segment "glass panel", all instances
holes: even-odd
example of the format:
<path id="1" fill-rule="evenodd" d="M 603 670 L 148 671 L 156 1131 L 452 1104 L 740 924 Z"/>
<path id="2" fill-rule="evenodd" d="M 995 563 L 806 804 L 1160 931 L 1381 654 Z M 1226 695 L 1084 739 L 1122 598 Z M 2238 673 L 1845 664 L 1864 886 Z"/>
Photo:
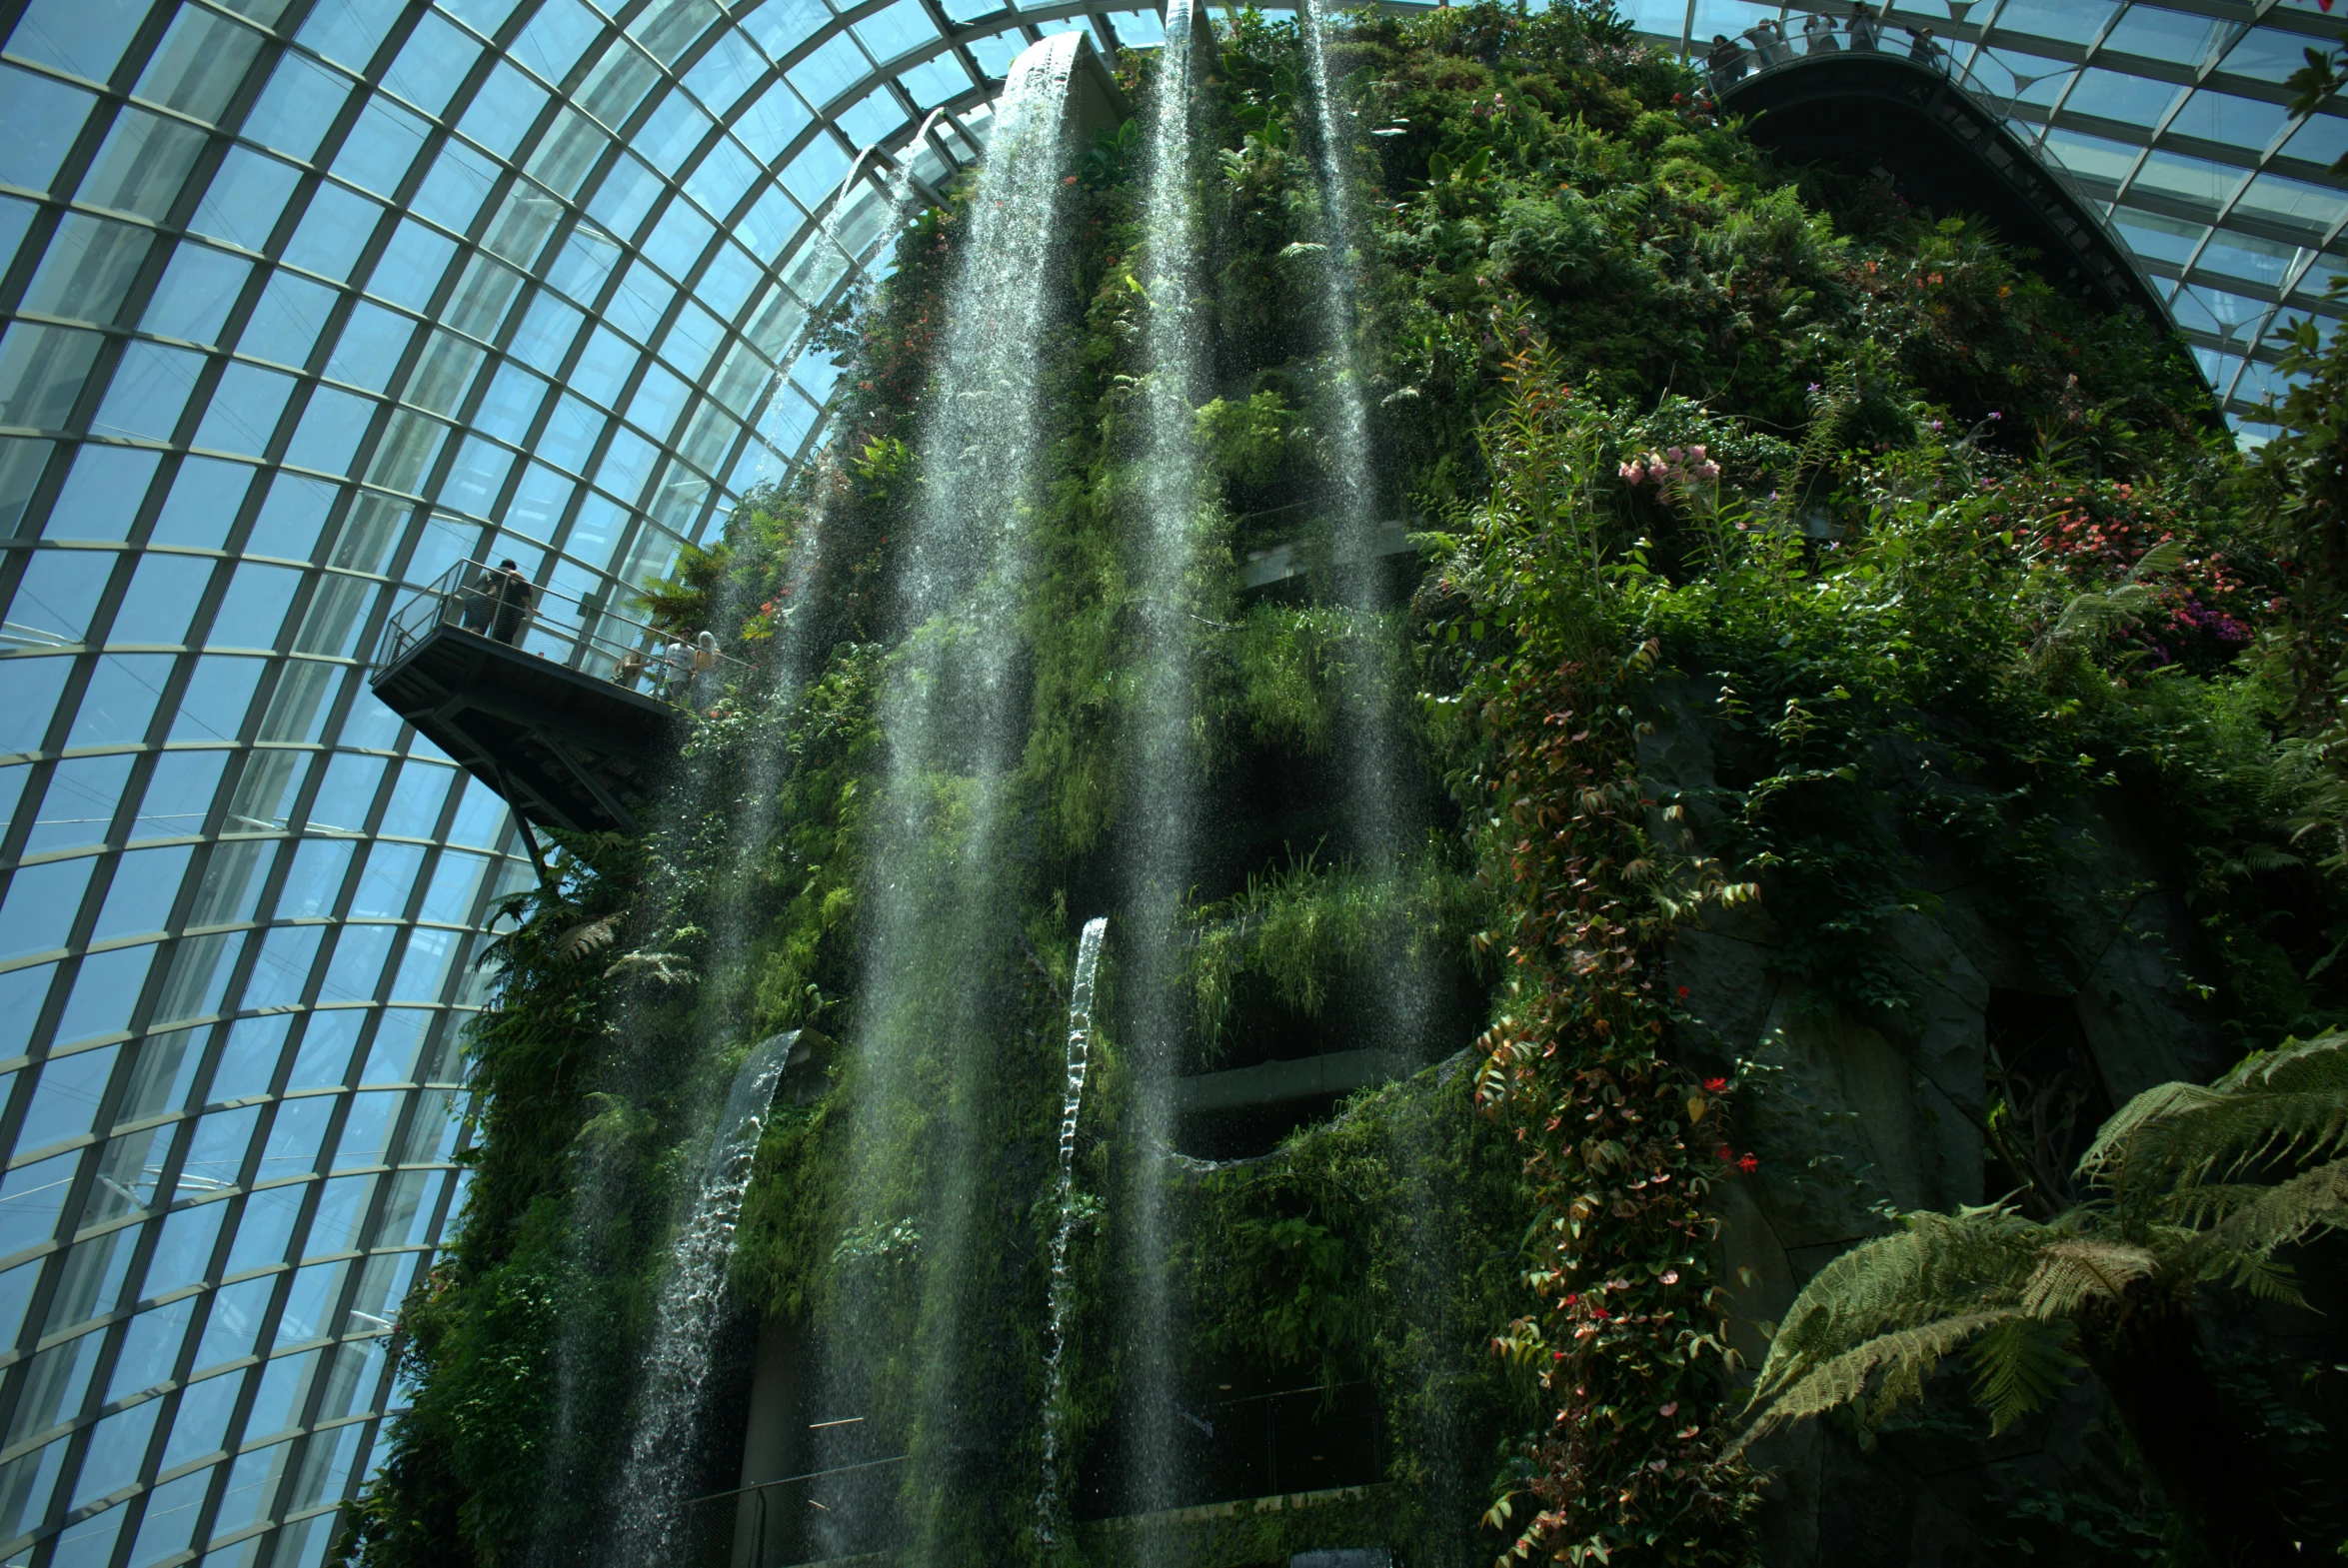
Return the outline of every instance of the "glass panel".
<path id="1" fill-rule="evenodd" d="M 307 210 L 284 252 L 285 262 L 337 280 L 347 279 L 385 211 L 380 205 L 338 185 L 325 182 L 312 193 Z"/>
<path id="2" fill-rule="evenodd" d="M 315 1162 L 339 1095 L 313 1095 L 282 1101 L 269 1132 L 256 1181 L 266 1181 L 311 1169 Z M 289 1201 L 298 1201 L 299 1191 L 289 1188 Z"/>
<path id="3" fill-rule="evenodd" d="M 147 15 L 147 0 L 32 0 L 7 38 L 7 53 L 52 66 L 101 84 L 107 81 L 137 25 Z"/>
<path id="4" fill-rule="evenodd" d="M 430 127 L 412 113 L 379 95 L 371 99 L 336 156 L 333 167 L 336 176 L 362 188 L 388 196 L 395 192 L 423 147 Z M 446 215 L 427 206 L 421 192 L 415 206 L 427 216 L 446 221 Z M 462 227 L 468 212 L 450 226 Z M 445 152 L 440 162 L 448 162 Z"/>
<path id="5" fill-rule="evenodd" d="M 426 309 L 456 251 L 455 242 L 412 220 L 403 219 L 369 279 L 368 290 L 377 296 L 420 312 Z"/>
<path id="6" fill-rule="evenodd" d="M 98 218 L 69 213 L 60 224 L 24 297 L 23 310 L 110 325 L 146 256 L 150 239 L 145 231 Z"/>
<path id="7" fill-rule="evenodd" d="M 8 609 L 8 625 L 21 638 L 28 634 L 63 643 L 78 643 L 83 639 L 97 603 L 120 557 L 117 552 L 104 550 L 39 550 L 32 553 Z"/>
<path id="8" fill-rule="evenodd" d="M 216 343 L 227 316 L 250 273 L 250 264 L 238 257 L 190 242 L 182 242 L 175 250 L 140 322 L 141 331 L 208 344 Z"/>
<path id="9" fill-rule="evenodd" d="M 533 15 L 513 44 L 512 57 L 550 84 L 561 84 L 588 45 L 605 25 L 576 0 L 550 0 Z"/>
<path id="10" fill-rule="evenodd" d="M 313 392 L 283 461 L 291 465 L 337 475 L 349 471 L 377 407 L 373 401 L 330 388 L 320 388 Z"/>
<path id="11" fill-rule="evenodd" d="M 214 1472 L 208 1469 L 162 1484 L 150 1494 L 139 1530 L 125 1568 L 147 1568 L 185 1549 L 189 1543 Z M 177 1447 L 198 1394 L 192 1391 L 181 1400 L 174 1422 L 171 1445 Z"/>
<path id="12" fill-rule="evenodd" d="M 384 85 L 430 115 L 440 116 L 480 53 L 480 45 L 449 22 L 429 11 L 423 14 L 383 78 Z"/>
<path id="13" fill-rule="evenodd" d="M 252 1353 L 256 1334 L 274 1286 L 274 1276 L 265 1276 L 220 1287 L 210 1296 L 210 1313 L 194 1360 L 197 1370 Z"/>
<path id="14" fill-rule="evenodd" d="M 98 1499 L 136 1480 L 162 1401 L 151 1400 L 103 1418 L 92 1431 L 75 1489 L 74 1507 Z M 110 1544 L 123 1512 L 117 1507 L 104 1516 L 103 1539 Z M 76 1529 L 98 1534 L 101 1520 L 92 1519 Z M 61 1536 L 56 1562 L 64 1562 L 69 1546 Z M 101 1549 L 94 1556 L 102 1566 L 107 1554 Z"/>
<path id="15" fill-rule="evenodd" d="M 184 696 L 175 713 L 169 739 L 173 743 L 235 742 L 243 731 L 253 695 L 266 663 L 258 659 L 209 656 L 200 659 Z M 249 565 L 239 570 L 239 584 L 245 572 L 257 570 Z"/>
<path id="16" fill-rule="evenodd" d="M 22 1154 L 89 1133 L 119 1053 L 119 1046 L 110 1046 L 51 1057 L 39 1067 L 36 1089 L 19 1137 L 18 1150 Z"/>
<path id="17" fill-rule="evenodd" d="M 104 841 L 134 761 L 129 753 L 110 756 L 68 759 L 57 764 L 39 805 L 37 817 L 24 843 L 25 854 L 98 845 Z"/>
<path id="18" fill-rule="evenodd" d="M 193 1311 L 194 1297 L 185 1297 L 165 1306 L 148 1310 L 134 1318 L 126 1332 L 105 1397 L 109 1403 L 170 1381 Z"/>
<path id="19" fill-rule="evenodd" d="M 317 5 L 305 20 L 297 36 L 301 44 L 356 71 L 364 71 L 400 10 L 397 6 L 351 4 L 346 2 Z"/>
<path id="20" fill-rule="evenodd" d="M 290 158 L 306 162 L 313 157 L 320 140 L 341 109 L 353 86 L 350 79 L 291 52 L 283 55 L 240 129 L 240 134 Z"/>
<path id="21" fill-rule="evenodd" d="M 15 322 L 0 337 L 0 423 L 28 427 L 60 428 L 65 425 L 102 341 L 97 334 Z"/>
<path id="22" fill-rule="evenodd" d="M 190 394 L 204 370 L 206 358 L 194 352 L 135 340 L 127 344 L 92 425 L 92 433 L 172 441 Z"/>
<path id="23" fill-rule="evenodd" d="M 157 947 L 150 945 L 88 954 L 81 962 L 54 1036 L 60 1046 L 95 1036 L 122 1032 L 127 1029 Z M 130 1119 L 135 1108 L 126 1104 L 116 1119 Z"/>
<path id="24" fill-rule="evenodd" d="M 185 640 L 189 621 L 211 578 L 214 564 L 210 558 L 181 556 L 157 552 L 141 556 L 133 581 L 117 614 L 111 642 L 118 644 L 133 641 L 154 644 L 179 644 Z"/>
<path id="25" fill-rule="evenodd" d="M 80 1156 L 77 1151 L 15 1168 L 0 1177 L 0 1254 L 12 1253 L 51 1238 L 67 1189 L 78 1168 Z"/>
<path id="26" fill-rule="evenodd" d="M 246 1375 L 234 1373 L 191 1384 L 181 1399 L 161 1463 L 165 1469 L 223 1448 L 226 1430 L 237 1399 L 247 1380 Z M 161 1487 L 149 1508 L 149 1520 L 154 1521 L 157 1509 L 184 1481 Z M 212 1472 L 204 1471 L 187 1480 L 208 1482 Z M 183 1533 L 192 1527 L 192 1517 L 180 1522 L 177 1529 Z M 199 1491 L 189 1506 L 191 1510 L 202 1499 Z M 142 1532 L 142 1549 L 147 1538 Z"/>
<path id="27" fill-rule="evenodd" d="M 194 443 L 213 450 L 257 457 L 263 453 L 294 384 L 289 376 L 250 365 L 234 362 L 227 367 L 206 406 Z"/>
<path id="28" fill-rule="evenodd" d="M 22 522 L 25 509 L 45 470 L 51 446 L 48 442 L 7 439 L 0 441 L 0 539 L 15 534 Z"/>
<path id="29" fill-rule="evenodd" d="M 320 1002 L 365 1001 L 375 1000 L 384 967 L 400 927 L 381 924 L 343 925 L 319 993 Z"/>
<path id="30" fill-rule="evenodd" d="M 207 140 L 198 129 L 130 106 L 121 110 L 76 194 L 79 201 L 155 220 L 163 220 L 180 195 L 184 184 Z"/>
<path id="31" fill-rule="evenodd" d="M 177 845 L 128 851 L 121 855 L 91 938 L 99 941 L 163 930 L 193 849 L 189 846 Z"/>
<path id="32" fill-rule="evenodd" d="M 219 1103 L 268 1092 L 284 1053 L 284 1045 L 292 1021 L 289 1016 L 278 1016 L 240 1019 L 232 1026 L 209 1090 L 209 1101 Z"/>
<path id="33" fill-rule="evenodd" d="M 262 250 L 300 176 L 295 168 L 242 147 L 231 148 L 206 190 L 191 225 L 198 231 L 253 251 Z"/>
<path id="34" fill-rule="evenodd" d="M 170 751 L 160 758 L 141 801 L 132 830 L 133 837 L 190 835 L 202 829 L 230 754 L 219 750 L 191 751 Z"/>
<path id="35" fill-rule="evenodd" d="M 218 550 L 224 544 L 256 470 L 246 466 L 209 458 L 191 457 L 184 460 L 151 534 L 152 542 Z"/>
<path id="36" fill-rule="evenodd" d="M 175 16 L 165 37 L 141 78 L 135 91 L 142 97 L 200 119 L 213 120 L 230 101 L 260 49 L 261 34 L 197 7 L 184 7 Z"/>
<path id="37" fill-rule="evenodd" d="M 96 99 L 91 94 L 46 77 L 0 65 L 0 101 L 9 105 L 9 135 L 0 138 L 0 182 L 45 192 Z"/>
<path id="38" fill-rule="evenodd" d="M 499 62 L 466 111 L 459 126 L 462 133 L 500 158 L 510 158 L 525 132 L 535 122 L 548 100 L 548 94 L 507 63 Z"/>
<path id="39" fill-rule="evenodd" d="M 282 269 L 272 273 L 237 343 L 239 353 L 298 369 L 307 362 L 320 337 L 338 297 L 335 290 Z"/>
<path id="40" fill-rule="evenodd" d="M 301 1002 L 325 927 L 312 925 L 269 929 L 239 1005 L 250 1010 Z"/>

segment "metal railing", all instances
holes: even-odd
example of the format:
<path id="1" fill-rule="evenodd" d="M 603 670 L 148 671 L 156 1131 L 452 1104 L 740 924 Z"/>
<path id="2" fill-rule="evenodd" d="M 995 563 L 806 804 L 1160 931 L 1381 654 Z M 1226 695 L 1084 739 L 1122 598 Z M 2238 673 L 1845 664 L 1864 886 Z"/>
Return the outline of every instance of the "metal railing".
<path id="1" fill-rule="evenodd" d="M 678 1568 L 777 1568 L 781 1564 L 800 1564 L 812 1530 L 808 1512 L 826 1512 L 828 1505 L 813 1496 L 817 1483 L 842 1477 L 860 1476 L 905 1462 L 907 1456 L 901 1455 L 768 1481 L 694 1499 L 686 1505 Z M 867 1540 L 852 1550 L 852 1557 L 881 1543 Z M 836 1493 L 832 1507 L 843 1501 Z"/>
<path id="2" fill-rule="evenodd" d="M 700 675 L 740 676 L 751 669 L 744 661 L 665 634 L 649 623 L 616 613 L 596 595 L 584 599 L 540 586 L 484 560 L 459 563 L 396 606 L 373 664 L 380 671 L 400 661 L 436 626 L 459 627 L 540 658 L 667 701 L 685 702 Z"/>

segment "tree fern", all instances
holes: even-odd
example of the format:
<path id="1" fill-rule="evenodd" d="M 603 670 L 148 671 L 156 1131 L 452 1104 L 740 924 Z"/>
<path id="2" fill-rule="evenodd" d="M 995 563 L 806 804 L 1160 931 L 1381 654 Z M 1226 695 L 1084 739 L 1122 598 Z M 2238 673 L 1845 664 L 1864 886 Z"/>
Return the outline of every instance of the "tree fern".
<path id="1" fill-rule="evenodd" d="M 2280 1301 L 2298 1302 L 2298 1286 L 2276 1253 L 2348 1225 L 2348 1034 L 2329 1032 L 2255 1054 L 2209 1085 L 2166 1083 L 2135 1097 L 2104 1124 L 2078 1167 L 2088 1200 L 2041 1225 L 2001 1205 L 1902 1215 L 1900 1230 L 1854 1246 L 1821 1269 L 1798 1294 L 1775 1337 L 1754 1388 L 1745 1443 L 1786 1422 L 1848 1406 L 1865 1434 L 1914 1397 L 1942 1358 L 1970 1343 L 1975 1395 L 1999 1431 L 2054 1397 L 2083 1358 L 2102 1375 L 2125 1362 L 2131 1333 L 2151 1344 L 2151 1328 L 2190 1308 L 2196 1285 L 2217 1281 Z"/>

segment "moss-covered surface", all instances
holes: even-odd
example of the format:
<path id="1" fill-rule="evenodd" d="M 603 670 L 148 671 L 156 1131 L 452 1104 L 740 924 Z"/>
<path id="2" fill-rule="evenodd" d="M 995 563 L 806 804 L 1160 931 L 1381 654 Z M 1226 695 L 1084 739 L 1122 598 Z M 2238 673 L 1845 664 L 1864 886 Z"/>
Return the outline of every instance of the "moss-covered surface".
<path id="1" fill-rule="evenodd" d="M 1408 863 L 1372 865 L 1303 833 L 1194 904 L 1186 981 L 1199 1065 L 1236 1010 L 1316 1012 L 1404 955 L 1437 955 L 1495 985 L 1481 1056 L 1367 1092 L 1266 1159 L 1177 1179 L 1172 1291 L 1191 1361 L 1371 1389 L 1386 1481 L 1362 1496 L 1191 1521 L 1179 1550 L 1203 1568 L 1375 1538 L 1421 1564 L 1482 1561 L 1745 1562 L 1759 1479 L 1721 1456 L 1734 1407 L 1711 1260 L 1712 1180 L 1734 1159 L 1738 1064 L 1708 1056 L 1656 984 L 1658 953 L 1706 903 L 1759 897 L 1791 935 L 1786 973 L 1827 1001 L 1893 1014 L 1908 1001 L 1878 942 L 1883 919 L 1922 897 L 1886 823 L 1922 822 L 2010 892 L 2013 921 L 2057 954 L 2074 803 L 2137 817 L 2168 850 L 2216 965 L 2208 1006 L 2245 1043 L 2341 1014 L 2338 725 L 2338 512 L 2329 401 L 2300 411 L 2312 435 L 2251 470 L 2212 432 L 2189 361 L 2139 321 L 2092 317 L 1963 220 L 1918 218 L 1827 176 L 1777 167 L 1603 10 L 1476 7 L 1353 23 L 1332 49 L 1351 106 L 1362 308 L 1358 343 L 1326 342 L 1315 269 L 1329 266 L 1295 31 L 1249 11 L 1222 24 L 1205 197 L 1211 385 L 1193 424 L 1211 483 L 1181 610 L 1194 635 L 1192 764 L 1201 787 L 1248 760 L 1301 775 L 1338 766 L 1348 691 L 1377 686 L 1448 801 Z M 888 683 L 934 651 L 892 617 L 894 550 L 922 486 L 920 437 L 967 191 L 907 231 L 894 275 L 831 329 L 850 363 L 826 464 L 740 504 L 721 541 L 652 596 L 661 617 L 753 651 L 761 674 L 701 713 L 667 819 L 641 844 L 571 842 L 561 888 L 514 900 L 498 998 L 472 1030 L 482 1153 L 457 1239 L 402 1318 L 417 1397 L 348 1544 L 370 1564 L 569 1560 L 602 1523 L 678 1185 L 713 1095 L 753 1040 L 806 1025 L 842 1041 L 829 1094 L 774 1117 L 743 1214 L 732 1286 L 743 1311 L 814 1324 L 853 1293 L 900 1344 L 875 1374 L 897 1438 L 921 1453 L 925 1389 L 950 1378 L 994 1436 L 984 1464 L 908 1485 L 941 1561 L 1034 1561 L 1051 1165 L 1070 952 L 1113 875 L 1132 810 L 1146 617 L 1139 615 L 1140 173 L 1131 135 L 1091 150 L 1068 192 L 1063 326 L 1038 351 L 1052 429 L 1035 573 L 1018 628 L 1029 715 L 1007 795 L 1000 901 L 971 994 L 905 1003 L 979 1021 L 905 1058 L 908 1086 L 859 1076 L 879 1020 L 860 965 Z M 1113 955 L 1077 1162 L 1076 1324 L 1060 1421 L 1077 1448 L 1115 1443 L 1132 1339 L 1135 1084 Z M 1364 365 L 1375 426 L 1373 492 L 1422 531 L 1426 571 L 1406 609 L 1377 619 L 1239 596 L 1230 565 L 1271 543 L 1328 539 L 1331 353 Z M 1659 829 L 1635 769 L 1639 702 L 1668 674 L 1712 684 L 1739 750 L 1697 843 Z M 886 1095 L 938 1111 L 880 1129 L 916 1151 L 943 1136 L 990 1152 L 959 1259 L 924 1238 L 944 1157 L 909 1153 L 895 1207 L 850 1204 L 860 1121 Z M 1065 1561 L 1126 1562 L 1130 1535 L 1088 1524 L 1062 1537 Z M 943 846 L 969 779 L 931 780 Z M 1897 765 L 1911 741 L 1950 761 L 1947 778 Z M 993 1063 L 975 1088 L 951 1069 L 970 1050 Z"/>

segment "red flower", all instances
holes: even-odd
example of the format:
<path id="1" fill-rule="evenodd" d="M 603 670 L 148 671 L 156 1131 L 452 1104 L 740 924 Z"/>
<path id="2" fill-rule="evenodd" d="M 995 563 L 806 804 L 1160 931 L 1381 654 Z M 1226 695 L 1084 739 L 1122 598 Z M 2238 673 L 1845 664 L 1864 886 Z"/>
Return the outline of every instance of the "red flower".
<path id="1" fill-rule="evenodd" d="M 1748 1152 L 1739 1158 L 1737 1164 L 1740 1171 L 1750 1173 L 1757 1170 L 1758 1162 L 1757 1157 Z"/>
<path id="2" fill-rule="evenodd" d="M 1714 1077 L 1703 1080 L 1703 1088 L 1707 1093 L 1718 1094 L 1724 1091 L 1727 1086 L 1727 1079 L 1723 1077 Z"/>
<path id="3" fill-rule="evenodd" d="M 1690 988 L 1684 984 L 1677 987 L 1676 995 L 1682 1000 L 1688 997 L 1690 993 Z"/>

